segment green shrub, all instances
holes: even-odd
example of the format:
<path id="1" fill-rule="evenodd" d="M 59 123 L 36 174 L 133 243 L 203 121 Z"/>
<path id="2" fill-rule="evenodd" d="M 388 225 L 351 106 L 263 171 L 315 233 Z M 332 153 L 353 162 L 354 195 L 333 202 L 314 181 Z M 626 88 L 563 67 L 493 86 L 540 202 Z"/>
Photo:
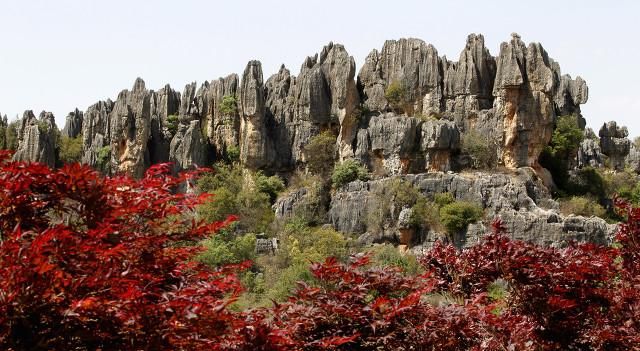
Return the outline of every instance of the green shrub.
<path id="1" fill-rule="evenodd" d="M 41 120 L 37 122 L 38 130 L 39 128 L 40 133 L 45 134 L 49 132 L 49 122 L 46 120 Z"/>
<path id="2" fill-rule="evenodd" d="M 230 116 L 235 115 L 237 112 L 237 101 L 235 96 L 231 95 L 225 95 L 223 97 L 219 107 L 219 112 L 223 114 L 223 115 Z"/>
<path id="3" fill-rule="evenodd" d="M 492 147 L 487 136 L 482 135 L 478 132 L 474 130 L 470 130 L 463 135 L 461 142 L 461 150 L 471 158 L 472 168 L 477 169 L 484 169 L 493 167 L 496 162 L 495 150 Z"/>
<path id="4" fill-rule="evenodd" d="M 468 225 L 477 221 L 483 217 L 483 211 L 481 207 L 468 202 L 457 201 L 444 206 L 440 210 L 440 220 L 449 233 L 457 233 L 466 229 Z"/>
<path id="5" fill-rule="evenodd" d="M 606 210 L 594 199 L 589 197 L 583 196 L 574 196 L 568 199 L 562 199 L 560 202 L 560 210 L 563 214 L 568 215 L 572 214 L 577 215 L 588 217 L 595 216 L 602 218 L 606 216 Z"/>
<path id="6" fill-rule="evenodd" d="M 373 191 L 373 195 L 368 203 L 367 214 L 367 230 L 376 231 L 384 229 L 385 224 L 385 220 L 395 220 L 398 216 L 401 210 L 406 207 L 411 208 L 417 203 L 418 199 L 423 198 L 419 191 L 411 183 L 400 178 L 392 178 L 387 180 Z M 417 226 L 419 222 L 426 219 L 422 215 L 420 207 L 409 221 Z"/>
<path id="7" fill-rule="evenodd" d="M 392 81 L 387 87 L 385 91 L 385 97 L 389 103 L 392 108 L 398 112 L 403 112 L 410 113 L 410 101 L 409 90 L 406 85 L 403 81 Z"/>
<path id="8" fill-rule="evenodd" d="M 59 158 L 61 162 L 65 163 L 69 163 L 80 162 L 82 155 L 82 138 L 80 137 L 73 138 L 65 137 L 61 137 L 59 147 Z"/>
<path id="9" fill-rule="evenodd" d="M 434 202 L 440 207 L 453 203 L 455 199 L 451 193 L 447 192 L 443 193 L 438 193 L 434 194 Z"/>
<path id="10" fill-rule="evenodd" d="M 377 245 L 365 250 L 371 254 L 371 265 L 373 266 L 382 268 L 387 267 L 396 267 L 402 269 L 403 273 L 410 275 L 415 275 L 419 274 L 423 271 L 422 267 L 415 256 L 410 253 L 401 253 L 398 248 L 390 244 L 383 244 L 381 245 Z"/>
<path id="11" fill-rule="evenodd" d="M 212 193 L 213 197 L 198 207 L 198 214 L 200 218 L 210 222 L 223 220 L 230 215 L 236 215 L 240 218 L 234 225 L 239 232 L 264 232 L 275 217 L 271 206 L 271 196 L 275 193 L 265 193 L 258 188 L 258 184 L 266 186 L 264 181 L 255 181 L 261 176 L 248 172 L 244 172 L 238 164 L 229 165 L 218 163 L 214 166 L 215 172 L 203 175 L 198 181 L 198 191 Z M 265 182 L 272 188 L 263 190 L 274 192 L 277 188 L 277 182 L 273 179 Z"/>
<path id="12" fill-rule="evenodd" d="M 335 166 L 331 178 L 333 185 L 338 188 L 350 182 L 357 180 L 365 181 L 369 179 L 369 175 L 367 169 L 358 162 L 354 160 L 347 160 L 342 163 Z"/>
<path id="13" fill-rule="evenodd" d="M 4 148 L 10 150 L 16 150 L 18 146 L 18 126 L 19 120 L 15 120 L 7 124 L 4 135 L 5 135 L 4 142 Z"/>
<path id="14" fill-rule="evenodd" d="M 283 180 L 279 177 L 275 175 L 273 176 L 266 176 L 260 171 L 258 171 L 255 176 L 255 182 L 257 190 L 260 192 L 268 195 L 272 203 L 274 202 L 278 194 L 284 190 L 285 186 Z"/>
<path id="15" fill-rule="evenodd" d="M 97 153 L 97 158 L 96 160 L 98 168 L 105 170 L 108 166 L 110 161 L 111 153 L 111 145 L 107 145 L 100 148 Z"/>
<path id="16" fill-rule="evenodd" d="M 231 233 L 222 231 L 203 241 L 202 244 L 204 251 L 197 256 L 196 259 L 212 267 L 218 267 L 229 264 L 235 264 L 255 259 L 255 249 L 256 239 L 255 235 L 250 234 L 235 236 Z"/>
<path id="17" fill-rule="evenodd" d="M 600 199 L 607 197 L 608 188 L 612 188 L 612 183 L 607 185 L 600 171 L 591 167 L 586 167 L 576 171 L 572 176 L 568 177 L 565 183 L 565 192 L 569 195 L 583 196 L 584 195 L 590 194 Z"/>
<path id="18" fill-rule="evenodd" d="M 175 135 L 178 129 L 179 121 L 179 117 L 175 115 L 168 115 L 166 119 L 166 126 L 171 135 Z"/>
<path id="19" fill-rule="evenodd" d="M 336 140 L 336 136 L 329 131 L 325 131 L 311 138 L 303 150 L 308 170 L 313 174 L 324 175 L 328 174 L 334 165 L 334 161 Z"/>
<path id="20" fill-rule="evenodd" d="M 411 213 L 410 224 L 414 227 L 418 228 L 425 227 L 437 231 L 441 231 L 441 224 L 439 214 L 439 205 L 434 202 L 428 201 L 424 196 L 420 196 L 413 207 L 411 209 Z"/>
<path id="21" fill-rule="evenodd" d="M 549 144 L 541 153 L 539 161 L 542 166 L 549 170 L 557 186 L 562 190 L 566 189 L 568 178 L 568 160 L 574 158 L 581 143 L 584 138 L 584 133 L 579 126 L 578 117 L 574 115 L 567 115 L 557 117 L 556 125 Z"/>
<path id="22" fill-rule="evenodd" d="M 237 146 L 231 145 L 226 148 L 226 158 L 229 163 L 239 162 L 240 158 L 240 150 Z"/>

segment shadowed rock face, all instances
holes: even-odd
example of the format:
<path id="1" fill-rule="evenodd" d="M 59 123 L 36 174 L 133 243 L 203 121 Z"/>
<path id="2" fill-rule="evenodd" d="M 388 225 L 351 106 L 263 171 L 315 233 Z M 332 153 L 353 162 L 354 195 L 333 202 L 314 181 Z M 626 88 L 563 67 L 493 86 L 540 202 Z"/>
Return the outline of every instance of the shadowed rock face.
<path id="1" fill-rule="evenodd" d="M 82 133 L 83 117 L 83 112 L 76 109 L 68 114 L 66 118 L 65 125 L 61 133 L 62 136 L 70 138 L 74 138 Z"/>
<path id="2" fill-rule="evenodd" d="M 54 115 L 50 112 L 43 111 L 37 119 L 30 109 L 24 112 L 18 131 L 18 147 L 13 157 L 14 160 L 21 161 L 29 161 L 38 162 L 46 164 L 50 167 L 54 167 L 56 162 L 56 142 L 58 131 L 55 121 Z"/>

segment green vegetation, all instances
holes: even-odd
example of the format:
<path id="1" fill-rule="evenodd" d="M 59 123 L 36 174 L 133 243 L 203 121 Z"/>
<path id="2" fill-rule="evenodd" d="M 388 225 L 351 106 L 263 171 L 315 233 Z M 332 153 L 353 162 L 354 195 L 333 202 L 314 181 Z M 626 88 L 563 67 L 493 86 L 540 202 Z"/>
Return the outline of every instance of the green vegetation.
<path id="1" fill-rule="evenodd" d="M 197 260 L 213 267 L 220 267 L 227 264 L 235 264 L 250 260 L 255 260 L 255 253 L 256 237 L 252 234 L 240 235 L 236 236 L 228 230 L 224 230 L 201 242 L 205 250 L 196 257 Z"/>
<path id="2" fill-rule="evenodd" d="M 404 82 L 396 80 L 390 83 L 387 87 L 385 91 L 385 97 L 389 103 L 392 108 L 397 112 L 402 113 L 411 113 L 409 90 Z"/>
<path id="3" fill-rule="evenodd" d="M 166 126 L 170 133 L 173 135 L 177 132 L 179 123 L 179 117 L 175 115 L 168 115 L 166 119 Z"/>
<path id="4" fill-rule="evenodd" d="M 594 216 L 605 218 L 608 212 L 598 203 L 596 199 L 590 197 L 584 196 L 573 196 L 567 199 L 560 199 L 560 210 L 563 214 L 568 215 L 573 214 L 587 217 Z"/>
<path id="5" fill-rule="evenodd" d="M 373 195 L 368 204 L 368 210 L 367 227 L 369 231 L 377 232 L 384 229 L 386 224 L 384 221 L 390 218 L 397 218 L 401 210 L 406 207 L 413 208 L 422 196 L 418 190 L 411 183 L 399 178 L 393 178 L 386 181 L 378 187 L 373 190 Z M 412 214 L 411 223 L 419 226 L 425 219 L 421 206 Z"/>
<path id="6" fill-rule="evenodd" d="M 404 274 L 413 276 L 422 273 L 423 269 L 415 256 L 410 253 L 401 253 L 398 248 L 388 244 L 380 244 L 364 250 L 371 254 L 371 265 L 375 267 L 385 268 L 392 267 L 400 268 Z"/>
<path id="7" fill-rule="evenodd" d="M 109 145 L 105 145 L 107 146 L 104 146 L 98 150 L 96 162 L 98 167 L 99 168 L 105 171 L 109 163 L 111 155 L 111 146 Z"/>
<path id="8" fill-rule="evenodd" d="M 38 129 L 40 132 L 40 133 L 44 134 L 48 133 L 49 129 L 50 126 L 48 121 L 46 120 L 39 120 L 37 123 Z"/>
<path id="9" fill-rule="evenodd" d="M 79 136 L 75 138 L 63 137 L 60 138 L 59 149 L 59 160 L 63 163 L 71 163 L 80 162 L 82 155 L 82 138 Z"/>
<path id="10" fill-rule="evenodd" d="M 335 166 L 331 178 L 334 186 L 338 188 L 350 182 L 357 180 L 365 181 L 369 179 L 369 175 L 367 169 L 358 162 L 354 160 L 347 160 L 342 163 Z"/>
<path id="11" fill-rule="evenodd" d="M 219 163 L 214 166 L 215 172 L 202 176 L 198 182 L 199 191 L 213 193 L 214 197 L 198 208 L 199 217 L 211 222 L 224 220 L 230 215 L 238 215 L 240 219 L 235 223 L 234 228 L 240 232 L 254 232 L 258 233 L 266 231 L 274 216 L 271 206 L 277 195 L 284 187 L 282 180 L 276 176 L 267 177 L 261 173 L 254 174 L 243 170 L 239 164 L 228 165 Z"/>
<path id="12" fill-rule="evenodd" d="M 226 148 L 226 158 L 229 163 L 239 162 L 240 158 L 240 150 L 237 146 L 233 145 L 231 145 Z"/>
<path id="13" fill-rule="evenodd" d="M 584 138 L 584 134 L 578 123 L 578 118 L 574 115 L 558 116 L 556 126 L 549 144 L 545 148 L 540 156 L 540 164 L 544 167 L 549 170 L 556 184 L 561 191 L 566 190 L 569 177 L 568 172 L 568 160 L 574 157 L 581 143 Z"/>
<path id="14" fill-rule="evenodd" d="M 336 151 L 335 147 L 336 143 L 336 136 L 329 131 L 325 131 L 313 137 L 311 137 L 307 145 L 305 145 L 303 150 L 308 170 L 314 174 L 327 175 L 332 168 L 334 164 L 335 155 Z"/>
<path id="15" fill-rule="evenodd" d="M 450 234 L 459 232 L 465 229 L 468 225 L 477 221 L 483 217 L 483 209 L 479 206 L 468 202 L 458 201 L 446 205 L 440 208 L 440 220 Z"/>
<path id="16" fill-rule="evenodd" d="M 219 107 L 219 112 L 227 116 L 231 116 L 236 114 L 238 109 L 237 106 L 237 100 L 235 96 L 231 95 L 225 95 L 223 97 Z"/>
<path id="17" fill-rule="evenodd" d="M 495 166 L 496 160 L 495 149 L 491 147 L 491 144 L 487 136 L 484 136 L 474 130 L 470 130 L 463 135 L 461 142 L 462 146 L 461 145 L 462 152 L 468 155 L 471 159 L 471 167 L 475 169 L 486 169 Z"/>

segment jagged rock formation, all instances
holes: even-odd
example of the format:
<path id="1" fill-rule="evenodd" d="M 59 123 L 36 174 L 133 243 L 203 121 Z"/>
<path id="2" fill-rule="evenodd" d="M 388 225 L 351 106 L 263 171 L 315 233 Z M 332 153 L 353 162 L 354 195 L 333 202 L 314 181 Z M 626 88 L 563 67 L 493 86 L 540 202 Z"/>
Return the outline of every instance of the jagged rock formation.
<path id="1" fill-rule="evenodd" d="M 627 140 L 628 134 L 626 127 L 618 127 L 615 121 L 611 121 L 604 124 L 599 132 L 600 140 L 600 147 L 603 154 L 607 156 L 610 164 L 610 167 L 617 170 L 622 170 L 625 166 L 625 157 L 629 154 L 631 142 L 628 138 Z"/>
<path id="2" fill-rule="evenodd" d="M 18 147 L 13 157 L 14 160 L 40 162 L 46 164 L 51 167 L 54 167 L 56 163 L 56 141 L 58 130 L 55 121 L 54 115 L 50 112 L 42 111 L 38 119 L 31 110 L 26 110 L 23 115 L 18 132 Z"/>
<path id="3" fill-rule="evenodd" d="M 270 165 L 273 161 L 274 153 L 272 145 L 266 130 L 265 115 L 265 107 L 263 81 L 263 76 L 260 62 L 256 61 L 250 61 L 247 66 L 243 74 L 240 92 L 240 108 L 241 112 L 240 131 L 241 138 L 240 155 L 240 159 L 245 166 L 251 169 L 258 169 Z"/>
<path id="4" fill-rule="evenodd" d="M 296 77 L 284 66 L 265 81 L 260 61 L 249 61 L 241 77 L 234 73 L 215 80 L 187 84 L 181 94 L 167 85 L 156 92 L 147 88 L 139 77 L 131 90 L 123 90 L 115 100 L 99 101 L 83 113 L 77 109 L 68 116 L 62 135 L 70 137 L 82 136 L 82 162 L 93 166 L 108 174 L 125 173 L 138 177 L 153 163 L 172 161 L 177 170 L 206 165 L 221 158 L 237 157 L 247 169 L 290 175 L 296 170 L 305 168 L 305 147 L 314 136 L 328 130 L 336 136 L 335 162 L 354 158 L 367 166 L 376 180 L 352 183 L 332 194 L 323 190 L 322 208 L 331 195 L 330 214 L 332 224 L 340 231 L 365 234 L 366 205 L 373 190 L 384 185 L 389 176 L 400 176 L 415 185 L 426 195 L 448 191 L 459 199 L 482 203 L 489 216 L 500 216 L 514 233 L 521 230 L 528 239 L 545 243 L 572 239 L 602 241 L 609 227 L 595 219 L 571 218 L 558 215 L 546 190 L 523 166 L 535 167 L 538 175 L 545 175 L 537 163 L 540 152 L 549 142 L 557 115 L 576 114 L 583 128 L 585 122 L 580 113 L 580 106 L 588 100 L 588 89 L 583 79 L 562 75 L 559 66 L 538 43 L 526 45 L 517 34 L 501 45 L 498 56 L 491 56 L 482 35 L 470 34 L 457 62 L 441 57 L 433 46 L 419 39 L 389 40 L 368 55 L 357 76 L 355 62 L 343 45 L 330 43 L 318 53 L 305 59 Z M 640 171 L 640 152 L 630 145 L 624 130 L 606 124 L 600 132 L 600 140 L 588 139 L 583 142 L 574 163 L 579 167 L 603 165 L 607 159 L 618 169 L 627 162 Z M 55 124 L 44 133 L 35 126 L 41 123 L 49 125 L 52 117 L 42 116 L 40 122 L 31 114 L 23 118 L 17 158 L 55 164 Z M 520 174 L 448 174 L 463 169 L 469 158 L 462 145 L 468 133 L 476 133 L 488 140 L 490 151 L 499 164 Z M 436 238 L 432 232 L 411 233 L 408 226 L 409 209 L 395 209 L 387 229 L 363 235 L 363 241 L 397 239 L 406 245 L 407 237 L 416 236 L 424 243 Z M 311 190 L 302 188 L 278 200 L 274 208 L 278 217 L 290 216 L 309 199 Z M 486 223 L 471 228 L 456 242 L 462 246 L 480 232 Z M 399 88 L 397 100 L 389 101 L 387 90 L 392 84 Z"/>
<path id="5" fill-rule="evenodd" d="M 62 136 L 70 138 L 74 138 L 78 136 L 82 133 L 83 117 L 83 112 L 76 109 L 71 112 L 66 116 L 66 120 L 65 125 L 61 133 Z"/>

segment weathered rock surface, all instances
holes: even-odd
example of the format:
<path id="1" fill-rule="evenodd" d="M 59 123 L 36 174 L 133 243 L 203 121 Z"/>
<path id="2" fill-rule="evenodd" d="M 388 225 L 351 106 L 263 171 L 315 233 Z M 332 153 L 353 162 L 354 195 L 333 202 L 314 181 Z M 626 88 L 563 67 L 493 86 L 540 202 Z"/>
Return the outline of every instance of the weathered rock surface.
<path id="1" fill-rule="evenodd" d="M 13 157 L 14 160 L 21 161 L 25 161 L 38 162 L 46 164 L 50 167 L 54 167 L 56 162 L 56 139 L 58 131 L 55 121 L 54 115 L 50 112 L 43 111 L 37 119 L 31 110 L 26 110 L 23 115 L 18 131 L 18 147 Z"/>
<path id="2" fill-rule="evenodd" d="M 175 164 L 175 170 L 180 170 L 206 166 L 205 141 L 201 131 L 200 121 L 196 119 L 188 122 L 182 120 L 178 126 L 178 130 L 171 141 L 170 146 L 169 161 Z"/>
<path id="3" fill-rule="evenodd" d="M 266 129 L 263 77 L 261 65 L 259 61 L 250 61 L 247 65 L 243 74 L 241 83 L 239 105 L 241 113 L 240 128 L 241 143 L 240 148 L 240 159 L 243 164 L 250 169 L 258 169 L 270 165 L 273 161 L 274 153 L 272 144 Z"/>
<path id="4" fill-rule="evenodd" d="M 168 116 L 178 116 L 181 98 L 180 93 L 174 90 L 167 84 L 157 92 L 152 91 L 150 99 L 151 107 L 150 139 L 148 144 L 150 160 L 151 164 L 169 161 L 169 153 L 170 143 L 176 128 L 175 121 L 169 121 Z"/>
<path id="5" fill-rule="evenodd" d="M 493 218 L 499 218 L 503 220 L 508 231 L 513 237 L 542 244 L 561 243 L 573 240 L 603 242 L 608 239 L 614 228 L 599 218 L 587 218 L 571 216 L 566 217 L 557 213 L 557 206 L 532 170 L 520 169 L 516 175 L 495 173 L 451 174 L 441 172 L 401 176 L 401 178 L 419 189 L 425 196 L 430 197 L 437 193 L 450 192 L 456 200 L 467 201 L 481 205 L 485 210 L 487 221 L 480 226 L 470 226 L 468 233 L 457 237 L 456 244 L 462 246 L 470 243 L 482 234 L 486 233 L 486 228 Z M 364 242 L 379 241 L 398 241 L 399 235 L 396 218 L 383 219 L 389 224 L 383 231 L 368 232 L 369 204 L 373 199 L 374 193 L 388 182 L 390 178 L 365 182 L 355 181 L 339 189 L 333 196 L 329 214 L 332 225 L 338 230 L 348 233 L 362 234 Z M 424 232 L 418 242 L 430 243 L 440 236 L 432 232 Z"/>
<path id="6" fill-rule="evenodd" d="M 83 144 L 83 151 L 82 162 L 107 172 L 110 167 L 110 114 L 113 109 L 114 103 L 110 100 L 106 101 L 101 101 L 87 108 L 84 116 L 82 136 Z"/>
<path id="7" fill-rule="evenodd" d="M 577 167 L 581 168 L 586 167 L 601 167 L 604 165 L 604 161 L 605 155 L 603 155 L 600 146 L 599 140 L 589 139 L 591 138 L 585 138 L 581 143 L 577 153 Z"/>
<path id="8" fill-rule="evenodd" d="M 137 78 L 131 91 L 125 90 L 119 94 L 110 114 L 110 142 L 112 171 L 116 173 L 125 173 L 137 177 L 141 177 L 150 164 L 148 145 L 151 133 L 151 92 L 146 89 L 144 80 Z"/>
<path id="9" fill-rule="evenodd" d="M 83 112 L 76 109 L 69 113 L 66 117 L 65 125 L 61 133 L 62 136 L 70 138 L 75 138 L 82 133 L 83 117 Z"/>
<path id="10" fill-rule="evenodd" d="M 629 139 L 627 139 L 628 133 L 626 127 L 618 127 L 615 121 L 604 123 L 599 132 L 600 140 L 600 147 L 603 154 L 607 156 L 610 164 L 610 167 L 617 170 L 623 170 L 625 166 L 625 157 L 629 154 L 631 143 Z"/>

